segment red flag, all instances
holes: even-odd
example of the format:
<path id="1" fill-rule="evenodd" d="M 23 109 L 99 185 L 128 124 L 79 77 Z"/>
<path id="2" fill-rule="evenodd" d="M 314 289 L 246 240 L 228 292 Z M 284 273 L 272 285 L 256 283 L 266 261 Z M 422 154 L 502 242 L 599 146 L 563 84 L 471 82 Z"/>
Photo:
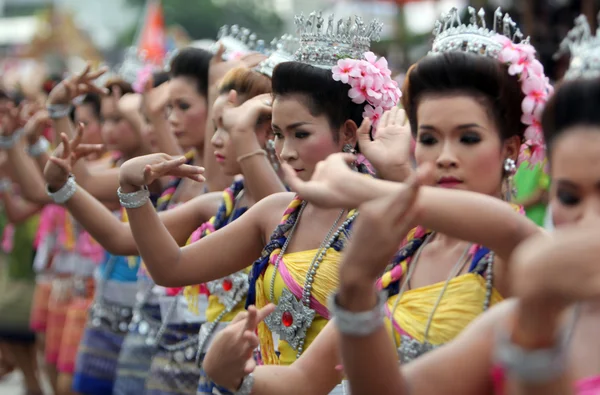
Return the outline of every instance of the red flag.
<path id="1" fill-rule="evenodd" d="M 166 51 L 166 40 L 163 10 L 159 0 L 151 0 L 148 5 L 147 8 L 146 16 L 140 37 L 140 41 L 138 44 L 139 51 L 146 61 L 158 65 L 162 65 Z"/>

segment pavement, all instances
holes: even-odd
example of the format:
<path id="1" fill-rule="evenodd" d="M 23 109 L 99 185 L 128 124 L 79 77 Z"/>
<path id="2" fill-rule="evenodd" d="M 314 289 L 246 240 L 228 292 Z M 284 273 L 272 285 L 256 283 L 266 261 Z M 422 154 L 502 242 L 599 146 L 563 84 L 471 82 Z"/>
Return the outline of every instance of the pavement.
<path id="1" fill-rule="evenodd" d="M 19 372 L 15 372 L 0 380 L 0 395 L 25 395 L 25 388 L 23 385 L 23 381 L 22 376 Z M 52 393 L 49 387 L 45 381 L 44 385 L 45 393 L 47 395 L 51 395 Z"/>

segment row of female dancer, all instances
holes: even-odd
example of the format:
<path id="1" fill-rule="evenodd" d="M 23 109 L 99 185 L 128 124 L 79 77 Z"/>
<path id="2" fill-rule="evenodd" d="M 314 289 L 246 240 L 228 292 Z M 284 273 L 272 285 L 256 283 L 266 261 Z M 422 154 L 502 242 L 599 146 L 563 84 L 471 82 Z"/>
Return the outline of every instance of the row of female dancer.
<path id="1" fill-rule="evenodd" d="M 4 110 L 2 144 L 12 179 L 20 193 L 3 193 L 6 211 L 19 199 L 42 210 L 36 262 L 41 274 L 31 324 L 38 333 L 45 333 L 45 361 L 59 371 L 53 385 L 58 394 L 415 394 L 600 394 L 599 310 L 600 270 L 593 265 L 600 248 L 594 236 L 600 213 L 600 63 L 600 41 L 580 18 L 565 44 L 573 56 L 569 72 L 554 92 L 532 47 L 508 16 L 497 10 L 488 29 L 484 14 L 469 7 L 465 24 L 455 8 L 436 23 L 431 52 L 409 69 L 401 93 L 384 60 L 368 50 L 382 26 L 356 19 L 325 22 L 320 13 L 297 17 L 298 37 L 285 37 L 299 46 L 294 55 L 282 44 L 268 57 L 253 53 L 223 61 L 224 46 L 214 55 L 201 49 L 185 48 L 172 59 L 168 73 L 156 73 L 136 95 L 123 80 L 110 80 L 100 88 L 94 82 L 103 72 L 88 69 L 59 83 L 47 97 L 46 108 L 31 112 L 9 106 Z M 552 179 L 550 198 L 555 230 L 549 234 L 530 221 L 512 201 L 514 169 L 523 162 L 548 164 Z M 44 118 L 50 118 L 57 148 L 52 152 L 42 135 Z M 92 127 L 101 123 L 103 147 L 97 145 Z M 29 394 L 40 393 L 34 377 L 28 377 Z"/>

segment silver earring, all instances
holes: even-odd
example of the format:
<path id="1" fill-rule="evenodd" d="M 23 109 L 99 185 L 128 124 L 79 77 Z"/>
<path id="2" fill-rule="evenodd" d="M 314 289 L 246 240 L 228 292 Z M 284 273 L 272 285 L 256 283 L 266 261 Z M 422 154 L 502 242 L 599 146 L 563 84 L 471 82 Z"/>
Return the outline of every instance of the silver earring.
<path id="1" fill-rule="evenodd" d="M 351 144 L 345 144 L 343 147 L 342 152 L 347 153 L 356 154 L 356 150 L 354 148 Z"/>
<path id="2" fill-rule="evenodd" d="M 345 144 L 342 149 L 342 152 L 347 153 L 353 154 L 353 155 L 357 153 L 357 152 L 354 147 L 350 144 Z M 358 171 L 358 166 L 355 160 L 350 166 L 352 170 Z"/>
<path id="3" fill-rule="evenodd" d="M 515 161 L 511 158 L 506 158 L 504 162 L 504 169 L 506 173 L 510 175 L 514 175 L 516 173 L 516 169 L 517 170 Z"/>
<path id="4" fill-rule="evenodd" d="M 517 170 L 515 161 L 511 158 L 505 158 L 504 165 L 505 177 L 503 181 L 503 196 L 507 202 L 512 202 L 516 198 L 517 192 L 514 182 L 513 177 Z"/>

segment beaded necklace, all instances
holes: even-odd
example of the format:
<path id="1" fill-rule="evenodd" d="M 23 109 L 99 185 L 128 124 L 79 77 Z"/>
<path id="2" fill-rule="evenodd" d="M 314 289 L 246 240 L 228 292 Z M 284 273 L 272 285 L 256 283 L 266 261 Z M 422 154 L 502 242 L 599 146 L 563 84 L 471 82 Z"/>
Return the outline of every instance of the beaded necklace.
<path id="1" fill-rule="evenodd" d="M 460 274 L 469 261 L 468 256 L 474 244 L 469 244 L 451 271 L 429 315 L 424 332 L 423 342 L 420 342 L 408 336 L 400 334 L 401 340 L 399 345 L 394 336 L 394 341 L 399 354 L 399 358 L 403 363 L 407 363 L 413 360 L 419 356 L 435 348 L 428 340 L 429 331 L 435 314 L 451 280 Z M 393 317 L 395 312 L 399 305 L 401 299 L 409 284 L 420 257 L 422 251 L 436 233 L 432 232 L 426 236 L 423 242 L 419 246 L 411 263 L 407 274 L 397 295 L 393 306 L 389 314 L 389 319 L 393 322 Z M 486 264 L 486 293 L 483 304 L 483 311 L 486 311 L 489 307 L 491 299 L 493 283 L 493 252 L 487 253 L 487 259 L 483 259 L 479 264 Z"/>
<path id="2" fill-rule="evenodd" d="M 306 337 L 306 333 L 313 321 L 316 313 L 310 306 L 310 299 L 315 275 L 327 252 L 340 235 L 357 216 L 357 211 L 347 218 L 337 230 L 335 230 L 345 211 L 341 209 L 340 213 L 321 244 L 307 271 L 302 293 L 302 298 L 300 302 L 288 288 L 284 288 L 280 297 L 275 311 L 264 320 L 266 324 L 272 332 L 279 334 L 297 353 L 297 359 L 302 354 Z M 300 218 L 307 204 L 303 201 L 295 222 L 291 229 L 289 234 L 277 257 L 274 267 L 273 275 L 270 284 L 270 301 L 275 302 L 274 288 L 279 266 L 295 231 Z"/>

